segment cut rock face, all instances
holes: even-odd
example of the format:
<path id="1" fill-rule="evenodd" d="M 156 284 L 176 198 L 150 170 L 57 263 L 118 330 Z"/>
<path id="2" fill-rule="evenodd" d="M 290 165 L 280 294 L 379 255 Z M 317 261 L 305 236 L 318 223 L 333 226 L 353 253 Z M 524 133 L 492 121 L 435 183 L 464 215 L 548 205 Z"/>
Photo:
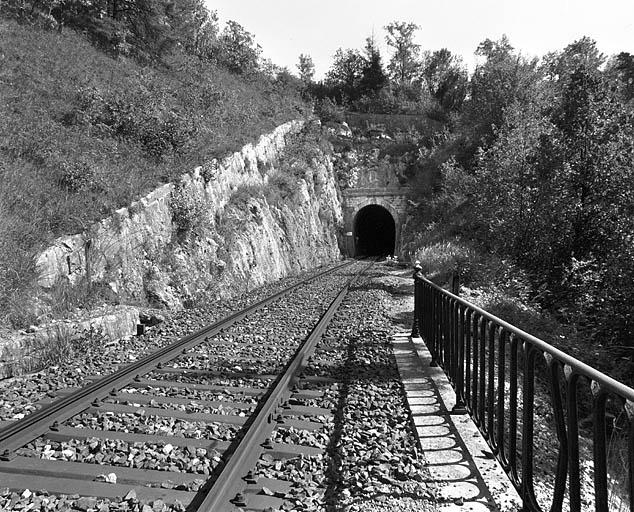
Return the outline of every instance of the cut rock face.
<path id="1" fill-rule="evenodd" d="M 154 306 L 163 307 L 170 309 L 182 309 L 182 303 L 173 289 L 166 283 L 166 279 L 164 277 L 161 279 L 154 279 L 146 282 L 145 287 L 146 296 L 150 304 Z"/>
<path id="2" fill-rule="evenodd" d="M 217 297 L 229 297 L 297 271 L 308 269 L 338 259 L 340 255 L 337 233 L 342 220 L 342 211 L 330 158 L 325 151 L 319 152 L 298 176 L 282 172 L 285 159 L 293 160 L 294 148 L 315 143 L 303 131 L 305 121 L 291 121 L 280 126 L 227 158 L 199 166 L 176 182 L 162 185 L 128 207 L 120 209 L 82 233 L 59 239 L 36 258 L 42 295 L 48 294 L 59 282 L 72 287 L 85 282 L 103 286 L 118 303 L 149 303 L 154 306 L 178 310 L 202 293 L 208 292 Z M 277 185 L 268 179 L 282 174 L 292 185 L 291 196 L 275 195 Z"/>

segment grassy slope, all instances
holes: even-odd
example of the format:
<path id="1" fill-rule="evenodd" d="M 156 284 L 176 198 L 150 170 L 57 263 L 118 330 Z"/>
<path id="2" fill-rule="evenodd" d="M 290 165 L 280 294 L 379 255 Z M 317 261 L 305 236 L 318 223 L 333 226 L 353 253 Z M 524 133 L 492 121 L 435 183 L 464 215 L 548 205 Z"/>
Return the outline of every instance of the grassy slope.
<path id="1" fill-rule="evenodd" d="M 57 236 L 76 232 L 118 207 L 125 205 L 140 195 L 213 157 L 222 156 L 283 122 L 301 116 L 307 107 L 297 95 L 266 81 L 252 81 L 181 56 L 172 57 L 161 70 L 140 67 L 133 61 L 109 58 L 70 30 L 63 33 L 45 32 L 0 19 L 0 209 L 0 323 L 20 324 L 29 319 L 21 318 L 19 302 L 33 284 L 33 253 Z"/>

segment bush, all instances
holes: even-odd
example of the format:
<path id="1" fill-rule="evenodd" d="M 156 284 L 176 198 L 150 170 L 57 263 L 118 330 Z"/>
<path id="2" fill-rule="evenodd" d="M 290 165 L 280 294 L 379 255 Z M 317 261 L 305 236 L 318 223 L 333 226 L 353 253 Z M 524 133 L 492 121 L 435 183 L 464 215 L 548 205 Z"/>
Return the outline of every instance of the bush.
<path id="1" fill-rule="evenodd" d="M 245 184 L 236 188 L 231 195 L 228 202 L 228 206 L 231 206 L 239 210 L 245 210 L 250 200 L 254 198 L 260 198 L 264 197 L 265 187 L 260 185 Z"/>
<path id="2" fill-rule="evenodd" d="M 332 147 L 326 138 L 322 135 L 320 130 L 314 126 L 308 126 L 302 133 L 288 141 L 280 159 L 279 169 L 280 171 L 298 178 L 304 178 L 306 168 L 312 167 L 317 162 L 323 161 L 324 155 L 328 155 L 332 154 Z"/>
<path id="3" fill-rule="evenodd" d="M 345 119 L 344 114 L 344 109 L 331 100 L 331 99 L 327 97 L 321 100 L 318 100 L 315 106 L 315 113 L 323 123 L 332 122 L 342 123 Z"/>
<path id="4" fill-rule="evenodd" d="M 285 173 L 280 171 L 275 171 L 269 176 L 268 185 L 265 191 L 265 196 L 269 204 L 274 205 L 278 205 L 287 200 L 293 198 L 297 188 L 297 180 Z"/>
<path id="5" fill-rule="evenodd" d="M 99 183 L 94 169 L 88 163 L 82 162 L 61 162 L 59 170 L 61 174 L 60 179 L 60 186 L 72 193 L 83 191 L 98 191 L 102 190 L 102 184 Z"/>
<path id="6" fill-rule="evenodd" d="M 100 135 L 114 137 L 141 144 L 147 154 L 159 160 L 165 155 L 180 152 L 189 138 L 196 135 L 195 127 L 180 114 L 174 106 L 169 106 L 165 97 L 161 97 L 146 90 L 135 90 L 122 92 L 103 91 L 94 87 L 87 87 L 78 89 L 76 97 L 76 108 L 65 115 L 66 123 L 88 126 Z"/>
<path id="7" fill-rule="evenodd" d="M 422 271 L 429 279 L 441 284 L 447 282 L 452 274 L 456 273 L 460 274 L 461 282 L 466 283 L 471 280 L 471 272 L 475 259 L 476 254 L 474 250 L 463 244 L 457 239 L 441 241 L 422 246 L 415 252 L 415 260 L 421 261 Z"/>
<path id="8" fill-rule="evenodd" d="M 183 241 L 194 235 L 203 235 L 211 225 L 211 219 L 209 211 L 209 205 L 204 196 L 197 188 L 191 187 L 187 187 L 182 184 L 178 184 L 172 194 L 170 200 L 170 207 L 173 222 L 176 226 L 176 232 L 179 240 Z"/>

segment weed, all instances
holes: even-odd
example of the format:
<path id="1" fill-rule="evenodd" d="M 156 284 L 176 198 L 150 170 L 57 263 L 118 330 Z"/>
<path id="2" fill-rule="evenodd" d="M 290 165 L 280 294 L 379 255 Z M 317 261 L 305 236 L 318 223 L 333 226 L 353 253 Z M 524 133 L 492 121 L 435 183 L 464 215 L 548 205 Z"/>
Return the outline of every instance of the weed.
<path id="1" fill-rule="evenodd" d="M 84 357 L 101 350 L 105 339 L 103 332 L 99 329 L 89 329 L 81 332 L 68 328 L 60 328 L 49 330 L 49 336 L 43 339 L 38 343 L 34 343 L 30 348 L 31 354 L 36 361 L 39 368 L 43 368 L 47 366 L 61 364 L 68 362 L 78 355 Z"/>
<path id="2" fill-rule="evenodd" d="M 103 285 L 89 282 L 87 278 L 82 278 L 77 283 L 71 284 L 68 280 L 64 279 L 57 282 L 50 290 L 47 299 L 49 307 L 49 317 L 53 319 L 64 318 L 70 312 L 79 308 L 85 307 L 87 308 L 100 306 L 105 303 L 112 304 L 118 303 L 116 296 L 108 287 Z"/>

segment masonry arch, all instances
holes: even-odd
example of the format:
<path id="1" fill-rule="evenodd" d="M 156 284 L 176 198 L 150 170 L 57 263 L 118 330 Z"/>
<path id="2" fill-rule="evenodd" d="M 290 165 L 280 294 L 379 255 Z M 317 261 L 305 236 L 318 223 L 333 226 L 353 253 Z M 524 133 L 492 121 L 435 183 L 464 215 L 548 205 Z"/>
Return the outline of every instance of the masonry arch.
<path id="1" fill-rule="evenodd" d="M 393 213 L 383 205 L 374 203 L 370 203 L 359 208 L 355 214 L 353 222 L 354 256 L 378 256 L 393 255 L 396 250 L 397 226 L 397 219 Z"/>
<path id="2" fill-rule="evenodd" d="M 342 248 L 347 256 L 352 257 L 358 256 L 360 251 L 357 251 L 355 237 L 355 220 L 359 212 L 365 207 L 373 205 L 382 207 L 390 213 L 395 225 L 395 241 L 392 253 L 400 256 L 401 244 L 401 235 L 402 227 L 406 206 L 406 194 L 402 191 L 397 192 L 377 190 L 346 190 L 343 195 L 344 231 L 344 244 Z"/>

